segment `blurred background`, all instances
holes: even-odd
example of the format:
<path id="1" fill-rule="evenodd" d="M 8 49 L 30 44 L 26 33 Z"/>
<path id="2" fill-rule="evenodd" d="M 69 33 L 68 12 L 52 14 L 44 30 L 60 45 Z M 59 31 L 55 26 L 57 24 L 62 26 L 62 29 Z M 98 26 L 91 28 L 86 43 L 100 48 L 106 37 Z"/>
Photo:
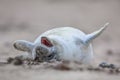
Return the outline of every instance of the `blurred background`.
<path id="1" fill-rule="evenodd" d="M 1 61 L 10 56 L 17 56 L 15 55 L 22 53 L 20 52 L 19 52 L 13 48 L 12 43 L 16 40 L 22 39 L 27 40 L 32 42 L 42 33 L 50 29 L 58 27 L 62 27 L 69 26 L 77 28 L 85 32 L 86 33 L 90 33 L 97 30 L 103 26 L 106 22 L 110 23 L 108 28 L 106 29 L 102 35 L 93 41 L 95 59 L 94 60 L 95 63 L 99 63 L 103 61 L 106 61 L 110 63 L 114 63 L 118 65 L 120 65 L 120 15 L 120 0 L 0 0 L 0 61 Z M 4 76 L 3 80 L 8 80 Z"/>

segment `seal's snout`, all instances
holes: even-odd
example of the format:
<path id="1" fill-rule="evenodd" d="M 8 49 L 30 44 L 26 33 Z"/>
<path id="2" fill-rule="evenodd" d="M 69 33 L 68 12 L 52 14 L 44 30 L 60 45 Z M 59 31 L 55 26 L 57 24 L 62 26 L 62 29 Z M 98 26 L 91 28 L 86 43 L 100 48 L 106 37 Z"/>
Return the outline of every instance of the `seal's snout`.
<path id="1" fill-rule="evenodd" d="M 36 49 L 36 53 L 42 56 L 47 56 L 49 52 L 47 48 L 40 46 L 39 45 Z"/>

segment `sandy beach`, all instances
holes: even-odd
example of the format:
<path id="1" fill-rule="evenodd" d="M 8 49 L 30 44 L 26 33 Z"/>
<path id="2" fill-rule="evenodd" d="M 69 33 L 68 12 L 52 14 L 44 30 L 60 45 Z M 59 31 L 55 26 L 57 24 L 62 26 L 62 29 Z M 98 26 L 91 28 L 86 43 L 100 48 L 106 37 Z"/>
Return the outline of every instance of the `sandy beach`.
<path id="1" fill-rule="evenodd" d="M 7 58 L 10 57 L 14 57 L 23 53 L 14 49 L 13 44 L 14 40 L 25 40 L 33 42 L 40 34 L 50 29 L 58 27 L 62 27 L 69 26 L 77 28 L 83 31 L 87 34 L 99 29 L 100 28 L 107 22 L 110 22 L 109 27 L 105 30 L 103 34 L 93 41 L 94 53 L 94 58 L 93 63 L 95 66 L 102 62 L 106 62 L 115 64 L 120 67 L 120 29 L 120 1 L 118 0 L 0 0 L 0 53 L 0 62 L 6 62 Z M 49 79 L 50 80 L 119 80 L 120 78 L 120 74 L 111 74 L 104 72 L 90 71 L 84 70 L 86 71 L 74 70 L 59 70 L 48 68 L 41 68 L 39 65 L 30 67 L 20 66 L 16 66 L 12 64 L 4 65 L 0 64 L 0 80 L 45 80 Z"/>

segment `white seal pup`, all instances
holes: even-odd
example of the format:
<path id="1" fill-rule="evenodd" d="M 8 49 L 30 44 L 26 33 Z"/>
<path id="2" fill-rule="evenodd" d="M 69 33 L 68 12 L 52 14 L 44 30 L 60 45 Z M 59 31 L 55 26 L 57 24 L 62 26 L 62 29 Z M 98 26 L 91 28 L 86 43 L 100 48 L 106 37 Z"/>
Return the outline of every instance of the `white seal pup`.
<path id="1" fill-rule="evenodd" d="M 52 59 L 69 61 L 73 61 L 83 63 L 89 63 L 93 58 L 93 51 L 91 43 L 91 41 L 100 35 L 106 28 L 108 24 L 107 22 L 102 28 L 90 34 L 86 34 L 83 32 L 75 28 L 69 27 L 65 27 L 57 28 L 47 31 L 39 36 L 35 41 L 34 43 L 23 40 L 18 40 L 14 42 L 14 45 L 15 49 L 22 51 L 28 52 L 29 55 L 26 57 L 29 57 L 29 59 L 35 60 L 37 56 L 38 57 L 43 61 L 47 61 Z"/>

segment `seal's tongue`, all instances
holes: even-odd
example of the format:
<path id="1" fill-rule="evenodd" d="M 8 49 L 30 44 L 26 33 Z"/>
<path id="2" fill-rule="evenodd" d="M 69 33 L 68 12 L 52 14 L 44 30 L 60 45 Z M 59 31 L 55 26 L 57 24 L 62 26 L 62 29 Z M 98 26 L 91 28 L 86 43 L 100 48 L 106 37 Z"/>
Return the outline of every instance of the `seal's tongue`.
<path id="1" fill-rule="evenodd" d="M 91 42 L 91 41 L 100 35 L 107 27 L 109 23 L 106 23 L 102 28 L 97 31 L 93 32 L 94 33 L 88 34 L 87 33 L 86 38 L 84 42 L 87 43 Z"/>

